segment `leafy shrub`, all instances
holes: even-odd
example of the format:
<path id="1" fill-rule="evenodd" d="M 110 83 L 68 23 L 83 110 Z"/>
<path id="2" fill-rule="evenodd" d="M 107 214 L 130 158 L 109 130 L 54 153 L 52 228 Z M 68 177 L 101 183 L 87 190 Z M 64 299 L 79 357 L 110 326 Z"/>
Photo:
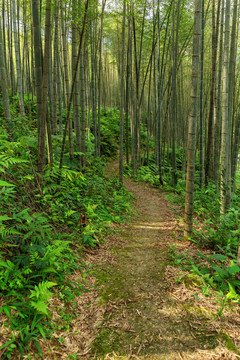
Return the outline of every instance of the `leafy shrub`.
<path id="1" fill-rule="evenodd" d="M 240 226 L 240 213 L 239 209 L 235 209 L 231 208 L 227 214 L 223 215 L 214 222 L 210 219 L 205 221 L 205 224 L 202 231 L 194 232 L 195 241 L 201 245 L 220 251 L 236 260 L 239 242 Z"/>
<path id="2" fill-rule="evenodd" d="M 120 117 L 120 113 L 119 110 L 115 109 L 101 109 L 101 128 L 100 145 L 100 149 L 101 155 L 104 155 L 108 157 L 115 156 L 117 155 L 119 132 Z"/>
<path id="3" fill-rule="evenodd" d="M 220 212 L 219 194 L 217 193 L 216 189 L 216 185 L 210 183 L 206 189 L 205 187 L 201 189 L 196 186 L 194 194 L 194 211 L 197 215 L 197 216 L 203 218 L 201 219 L 207 218 L 211 218 L 212 221 L 218 221 Z"/>
<path id="4" fill-rule="evenodd" d="M 226 305 L 228 305 L 228 301 L 236 302 L 240 303 L 240 281 L 239 277 L 240 271 L 240 267 L 236 265 L 233 261 L 228 262 L 228 256 L 216 253 L 208 256 L 201 253 L 197 253 L 193 256 L 189 256 L 189 252 L 185 252 L 184 254 L 178 254 L 175 248 L 170 246 L 170 254 L 175 264 L 190 272 L 190 274 L 185 276 L 182 280 L 194 286 L 201 287 L 202 292 L 208 296 L 210 287 L 214 290 L 221 305 L 217 315 L 221 316 Z"/>

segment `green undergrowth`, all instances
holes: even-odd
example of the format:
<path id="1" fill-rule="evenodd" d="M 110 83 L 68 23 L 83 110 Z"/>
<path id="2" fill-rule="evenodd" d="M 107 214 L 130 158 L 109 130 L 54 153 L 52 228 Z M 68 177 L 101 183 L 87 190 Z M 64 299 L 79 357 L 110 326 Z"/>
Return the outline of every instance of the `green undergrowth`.
<path id="1" fill-rule="evenodd" d="M 115 108 L 111 109 L 106 109 L 102 108 L 101 111 L 101 141 L 100 146 L 101 154 L 103 154 L 110 157 L 118 155 L 117 154 L 118 147 L 117 147 L 119 135 L 119 124 L 120 114 L 119 110 Z"/>
<path id="2" fill-rule="evenodd" d="M 46 168 L 43 177 L 38 174 L 35 166 L 37 158 L 36 142 L 33 138 L 25 137 L 9 142 L 6 135 L 2 134 L 0 140 L 0 200 L 1 204 L 0 223 L 0 287 L 3 298 L 2 306 L 0 312 L 6 318 L 4 325 L 7 329 L 3 344 L 0 348 L 1 360 L 15 358 L 17 353 L 22 357 L 33 343 L 39 356 L 43 356 L 38 340 L 40 336 L 46 339 L 50 337 L 55 328 L 51 320 L 52 315 L 49 306 L 49 300 L 54 297 L 60 297 L 64 303 L 74 300 L 75 296 L 86 290 L 85 277 L 91 271 L 83 262 L 83 250 L 88 247 L 96 248 L 105 241 L 106 236 L 113 231 L 111 224 L 125 222 L 132 212 L 130 204 L 131 196 L 125 189 L 120 187 L 117 179 L 105 177 L 104 169 L 107 161 L 103 158 L 95 159 L 88 158 L 88 166 L 82 171 L 77 170 L 77 158 L 72 160 L 71 167 L 65 166 L 60 173 L 58 167 Z M 80 281 L 71 281 L 69 277 L 71 273 L 79 271 Z"/>
<path id="3" fill-rule="evenodd" d="M 240 304 L 240 298 L 239 292 L 240 288 L 240 277 L 239 279 L 240 268 L 233 260 L 229 260 L 227 256 L 218 253 L 214 253 L 211 255 L 207 255 L 200 252 L 194 253 L 187 251 L 183 253 L 179 253 L 176 248 L 176 246 L 169 245 L 170 249 L 170 254 L 173 264 L 180 267 L 185 271 L 187 271 L 187 275 L 178 279 L 180 282 L 184 282 L 187 286 L 199 288 L 204 295 L 207 296 L 214 294 L 219 304 L 219 308 L 216 316 L 222 316 L 224 310 L 227 306 L 234 309 L 235 304 Z"/>
<path id="4" fill-rule="evenodd" d="M 194 232 L 191 240 L 203 250 L 193 254 L 188 252 L 182 253 L 177 251 L 176 247 L 170 245 L 170 254 L 175 265 L 177 265 L 190 272 L 190 278 L 193 277 L 195 285 L 201 287 L 203 293 L 208 295 L 210 287 L 214 291 L 220 304 L 219 315 L 221 315 L 225 307 L 234 303 L 240 303 L 240 268 L 237 264 L 237 253 L 239 244 L 240 228 L 240 211 L 239 207 L 240 197 L 240 192 L 238 186 L 238 180 L 236 190 L 232 197 L 232 204 L 227 214 L 220 216 L 220 196 L 215 185 L 211 183 L 206 187 L 199 189 L 198 178 L 198 172 L 196 172 L 196 178 L 194 196 Z M 148 165 L 145 164 L 138 169 L 137 174 L 132 178 L 136 181 L 142 181 L 150 183 L 154 187 L 159 188 L 169 202 L 177 205 L 184 210 L 185 196 L 185 189 L 186 185 L 185 176 L 181 171 L 181 153 L 177 155 L 178 170 L 177 168 L 178 181 L 177 185 L 173 187 L 172 178 L 172 169 L 167 166 L 166 160 L 162 168 L 164 185 L 161 185 L 159 180 L 158 169 L 155 164 L 154 155 L 150 155 Z M 125 170 L 126 175 L 133 176 L 132 170 L 130 166 L 126 165 Z M 212 249 L 212 255 L 205 255 L 207 249 Z"/>

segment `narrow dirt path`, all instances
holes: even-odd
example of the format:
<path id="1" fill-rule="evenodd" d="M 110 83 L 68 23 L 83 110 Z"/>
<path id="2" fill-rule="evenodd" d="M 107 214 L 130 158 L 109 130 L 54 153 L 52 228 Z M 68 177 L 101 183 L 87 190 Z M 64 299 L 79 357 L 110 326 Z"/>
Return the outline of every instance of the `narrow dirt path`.
<path id="1" fill-rule="evenodd" d="M 135 195 L 135 206 L 139 214 L 132 223 L 125 227 L 110 249 L 112 256 L 107 260 L 98 265 L 96 272 L 97 282 L 101 290 L 96 302 L 97 306 L 104 308 L 104 316 L 96 325 L 96 338 L 92 346 L 90 359 L 168 359 L 235 359 L 240 358 L 225 347 L 226 339 L 221 332 L 221 324 L 217 326 L 212 316 L 197 308 L 194 299 L 196 289 L 188 293 L 187 287 L 182 286 L 177 290 L 176 280 L 172 281 L 172 277 L 177 277 L 176 271 L 169 263 L 169 243 L 174 243 L 173 232 L 178 228 L 178 222 L 174 213 L 163 196 L 158 190 L 129 181 L 125 180 L 126 187 Z M 113 172 L 117 163 L 110 165 Z"/>

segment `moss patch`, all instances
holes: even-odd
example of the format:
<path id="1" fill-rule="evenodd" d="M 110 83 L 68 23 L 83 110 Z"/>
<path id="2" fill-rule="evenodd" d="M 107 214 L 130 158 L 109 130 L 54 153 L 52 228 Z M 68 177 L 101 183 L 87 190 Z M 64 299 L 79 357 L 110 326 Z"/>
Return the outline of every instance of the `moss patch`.
<path id="1" fill-rule="evenodd" d="M 234 352 L 235 354 L 240 355 L 240 352 L 239 351 L 233 342 L 230 337 L 225 330 L 222 330 L 222 334 L 220 336 L 225 343 L 225 345 L 228 349 L 229 350 Z"/>

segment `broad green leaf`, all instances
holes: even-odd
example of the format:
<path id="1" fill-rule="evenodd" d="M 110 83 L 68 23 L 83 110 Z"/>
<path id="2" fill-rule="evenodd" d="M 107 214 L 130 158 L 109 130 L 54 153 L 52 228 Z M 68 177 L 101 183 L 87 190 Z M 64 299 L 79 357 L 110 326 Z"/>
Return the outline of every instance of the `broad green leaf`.
<path id="1" fill-rule="evenodd" d="M 73 154 L 78 156 L 79 155 L 86 155 L 82 152 L 74 152 Z"/>
<path id="2" fill-rule="evenodd" d="M 44 269 L 43 268 L 42 273 L 53 273 L 51 272 L 55 273 L 58 272 L 52 267 L 49 267 Z"/>
<path id="3" fill-rule="evenodd" d="M 221 277 L 225 277 L 227 275 L 227 271 L 226 270 L 216 266 L 213 268 L 216 270 L 216 274 L 220 275 Z"/>
<path id="4" fill-rule="evenodd" d="M 0 222 L 8 220 L 9 220 L 13 219 L 9 217 L 6 215 L 2 215 L 4 216 L 0 216 Z"/>
<path id="5" fill-rule="evenodd" d="M 13 343 L 15 340 L 11 340 L 7 342 L 0 347 L 0 351 L 1 350 L 5 347 Z"/>
<path id="6" fill-rule="evenodd" d="M 46 338 L 44 330 L 42 326 L 38 324 L 37 323 L 36 327 L 39 331 L 46 342 Z"/>
<path id="7" fill-rule="evenodd" d="M 220 254 L 213 254 L 211 257 L 211 258 L 216 260 L 225 261 L 227 258 L 227 256 Z"/>
<path id="8" fill-rule="evenodd" d="M 0 186 L 5 187 L 14 187 L 15 185 L 9 183 L 2 180 L 0 180 Z"/>
<path id="9" fill-rule="evenodd" d="M 3 309 L 5 313 L 8 317 L 10 320 L 11 318 L 11 312 L 9 307 L 8 306 L 4 306 L 1 310 Z"/>
<path id="10" fill-rule="evenodd" d="M 227 269 L 230 274 L 234 275 L 239 272 L 240 272 L 240 267 L 238 265 L 234 265 L 232 266 Z"/>
<path id="11" fill-rule="evenodd" d="M 41 357 L 43 358 L 43 354 L 40 346 L 37 340 L 34 340 L 34 343 Z"/>
<path id="12" fill-rule="evenodd" d="M 227 284 L 229 285 L 229 291 L 226 296 L 228 299 L 235 299 L 235 300 L 239 298 L 239 296 L 236 292 L 234 286 L 231 285 L 231 284 Z"/>

